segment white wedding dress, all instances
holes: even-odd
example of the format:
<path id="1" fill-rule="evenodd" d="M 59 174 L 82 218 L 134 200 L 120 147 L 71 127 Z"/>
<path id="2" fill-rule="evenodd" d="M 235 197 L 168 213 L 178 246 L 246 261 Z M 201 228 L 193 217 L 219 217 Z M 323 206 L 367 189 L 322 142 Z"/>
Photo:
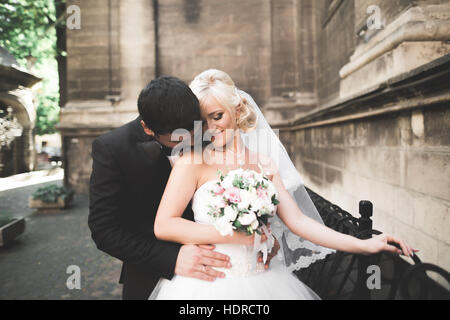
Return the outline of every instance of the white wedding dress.
<path id="1" fill-rule="evenodd" d="M 269 270 L 265 270 L 263 263 L 254 263 L 255 257 L 253 253 L 253 248 L 248 246 L 229 244 L 218 244 L 215 251 L 228 255 L 233 268 L 227 269 L 216 269 L 225 273 L 226 278 L 217 278 L 214 282 L 210 282 L 175 275 L 171 280 L 161 279 L 148 299 L 165 300 L 320 300 L 319 296 L 307 286 L 297 279 L 295 275 L 287 269 L 284 263 L 275 257 L 271 262 Z M 192 200 L 192 207 L 196 223 L 213 224 L 212 219 L 207 213 L 209 209 L 207 201 L 208 197 L 207 193 L 216 181 L 212 180 L 201 186 L 195 193 Z"/>

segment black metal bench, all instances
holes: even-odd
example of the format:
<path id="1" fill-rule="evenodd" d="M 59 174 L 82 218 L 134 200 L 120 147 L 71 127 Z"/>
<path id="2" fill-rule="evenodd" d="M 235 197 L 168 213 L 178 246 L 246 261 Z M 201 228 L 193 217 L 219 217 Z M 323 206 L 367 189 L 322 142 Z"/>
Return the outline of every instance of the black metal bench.
<path id="1" fill-rule="evenodd" d="M 429 276 L 431 272 L 437 273 L 445 281 L 450 284 L 450 276 L 447 271 L 435 265 L 421 262 L 417 254 L 413 256 L 414 264 L 410 264 L 399 256 L 388 252 L 384 252 L 376 255 L 368 256 L 339 252 L 329 255 L 324 259 L 313 264 L 309 267 L 296 272 L 297 277 L 312 289 L 324 300 L 350 300 L 354 299 L 361 300 L 434 300 L 443 299 L 448 300 L 450 296 L 450 291 Z M 360 218 L 356 218 L 346 211 L 324 199 L 312 191 L 307 189 L 326 225 L 334 230 L 360 238 L 365 239 L 382 232 L 372 229 L 372 220 L 373 208 L 371 203 L 367 201 L 360 201 Z M 370 276 L 369 266 L 378 266 L 380 271 L 380 289 L 369 289 L 367 283 Z"/>

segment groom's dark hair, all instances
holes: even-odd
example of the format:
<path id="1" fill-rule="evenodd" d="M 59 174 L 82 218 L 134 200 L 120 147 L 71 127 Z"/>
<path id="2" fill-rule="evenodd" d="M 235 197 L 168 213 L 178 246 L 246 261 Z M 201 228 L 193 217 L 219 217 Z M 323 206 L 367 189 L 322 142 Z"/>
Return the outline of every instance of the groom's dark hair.
<path id="1" fill-rule="evenodd" d="M 194 130 L 194 121 L 201 121 L 200 110 L 200 105 L 197 98 L 185 82 L 175 77 L 169 76 L 162 76 L 151 81 L 141 92 L 138 99 L 138 109 L 141 117 L 149 129 L 153 130 L 158 135 L 171 133 L 177 129 L 185 129 L 189 131 Z"/>

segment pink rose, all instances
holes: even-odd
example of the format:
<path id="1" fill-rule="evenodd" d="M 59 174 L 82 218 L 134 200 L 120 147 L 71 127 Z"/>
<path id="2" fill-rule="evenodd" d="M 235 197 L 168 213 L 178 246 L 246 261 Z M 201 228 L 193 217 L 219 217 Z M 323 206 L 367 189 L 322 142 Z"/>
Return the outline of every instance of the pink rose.
<path id="1" fill-rule="evenodd" d="M 241 200 L 240 195 L 240 191 L 239 189 L 235 187 L 227 188 L 224 194 L 225 196 L 230 202 L 235 203 L 239 203 Z"/>
<path id="2" fill-rule="evenodd" d="M 262 199 L 266 199 L 268 196 L 267 190 L 261 187 L 258 187 L 256 191 L 258 197 Z"/>
<path id="3" fill-rule="evenodd" d="M 226 203 L 223 197 L 220 197 L 220 199 L 218 199 L 217 205 L 219 209 L 224 208 L 226 207 Z"/>
<path id="4" fill-rule="evenodd" d="M 216 196 L 221 195 L 224 193 L 225 189 L 219 185 L 217 184 L 215 184 L 213 190 L 213 191 Z"/>

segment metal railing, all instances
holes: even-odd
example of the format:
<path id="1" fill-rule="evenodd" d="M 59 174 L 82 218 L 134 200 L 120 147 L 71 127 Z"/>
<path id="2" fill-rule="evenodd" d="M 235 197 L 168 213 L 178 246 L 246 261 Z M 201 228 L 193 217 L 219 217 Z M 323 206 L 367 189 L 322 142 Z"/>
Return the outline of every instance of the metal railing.
<path id="1" fill-rule="evenodd" d="M 312 289 L 324 300 L 417 300 L 415 299 L 426 300 L 450 299 L 450 291 L 441 284 L 447 282 L 447 288 L 450 281 L 450 274 L 445 270 L 435 265 L 422 262 L 416 254 L 412 257 L 414 264 L 410 264 L 399 256 L 389 252 L 384 252 L 369 256 L 337 252 L 315 263 L 309 267 L 296 272 L 297 277 Z M 361 239 L 367 239 L 382 232 L 372 229 L 372 223 L 373 205 L 368 201 L 360 201 L 360 218 L 357 218 L 321 197 L 312 191 L 307 189 L 325 224 L 329 227 L 337 231 L 357 237 Z M 370 266 L 376 266 L 380 271 L 379 288 L 369 289 L 368 280 L 371 274 L 368 270 Z M 430 277 L 431 272 L 436 274 L 443 279 L 438 282 Z"/>

